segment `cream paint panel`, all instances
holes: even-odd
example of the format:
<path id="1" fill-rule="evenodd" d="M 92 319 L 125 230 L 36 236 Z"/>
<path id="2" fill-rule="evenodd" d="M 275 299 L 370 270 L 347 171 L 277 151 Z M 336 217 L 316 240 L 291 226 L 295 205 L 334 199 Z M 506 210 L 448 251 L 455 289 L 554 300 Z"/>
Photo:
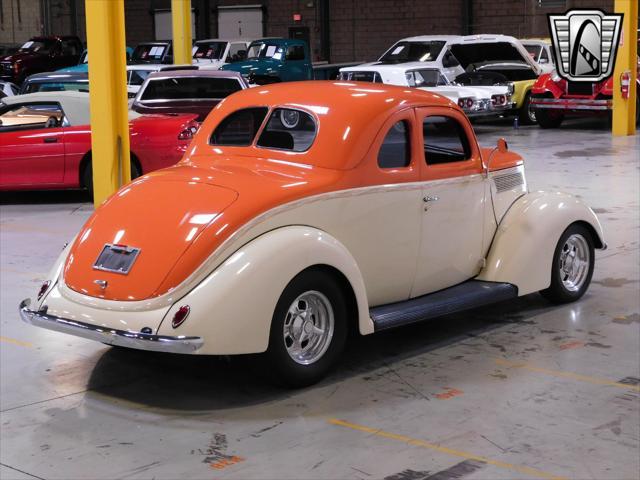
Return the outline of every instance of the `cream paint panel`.
<path id="1" fill-rule="evenodd" d="M 56 285 L 44 299 L 43 303 L 47 305 L 47 314 L 107 328 L 139 332 L 143 327 L 148 327 L 154 330 L 158 328 L 162 319 L 168 310 L 168 306 L 152 310 L 139 311 L 109 310 L 97 306 L 93 307 L 79 304 L 68 298 L 61 292 L 60 285 Z"/>
<path id="2" fill-rule="evenodd" d="M 487 259 L 487 265 L 476 279 L 480 280 L 511 283 L 517 286 L 519 295 L 524 295 L 547 288 L 550 284 L 552 259 L 556 245 L 563 231 L 571 224 L 578 221 L 582 221 L 592 225 L 604 245 L 602 228 L 596 216 L 591 209 L 578 199 L 570 195 L 559 193 L 536 192 L 524 195 L 513 204 L 500 223 Z"/>
<path id="3" fill-rule="evenodd" d="M 424 183 L 423 197 L 437 197 L 438 201 L 424 202 L 422 240 L 415 281 L 411 295 L 415 297 L 458 284 L 475 276 L 481 270 L 483 255 L 483 235 L 486 201 L 485 177 L 478 174 L 449 180 Z"/>
<path id="4" fill-rule="evenodd" d="M 489 182 L 491 190 L 491 196 L 493 203 L 493 207 L 497 221 L 500 221 L 504 215 L 515 201 L 520 197 L 527 192 L 527 186 L 525 176 L 524 166 L 522 165 L 517 167 L 499 170 L 489 173 L 489 178 L 493 181 Z M 505 191 L 498 193 L 493 178 L 511 174 L 520 173 L 523 178 L 523 184 L 510 190 Z"/>
<path id="5" fill-rule="evenodd" d="M 264 232 L 288 225 L 310 225 L 331 234 L 346 247 L 356 261 L 363 278 L 370 306 L 405 300 L 409 297 L 415 273 L 421 231 L 422 201 L 420 182 L 349 190 L 319 196 L 270 214 L 235 241 L 236 245 L 246 243 Z"/>
<path id="6" fill-rule="evenodd" d="M 373 333 L 373 324 L 369 317 L 365 288 L 355 260 L 341 243 L 330 235 L 317 229 L 301 226 L 291 226 L 268 232 L 238 250 L 195 289 L 173 306 L 158 330 L 159 335 L 193 335 L 202 337 L 206 341 L 197 354 L 227 354 L 258 353 L 267 350 L 272 318 L 278 299 L 287 285 L 300 271 L 317 264 L 329 265 L 343 273 L 353 288 L 357 302 L 359 316 L 358 320 L 360 334 Z M 170 320 L 177 309 L 186 304 L 192 309 L 187 320 L 175 330 L 171 325 Z"/>

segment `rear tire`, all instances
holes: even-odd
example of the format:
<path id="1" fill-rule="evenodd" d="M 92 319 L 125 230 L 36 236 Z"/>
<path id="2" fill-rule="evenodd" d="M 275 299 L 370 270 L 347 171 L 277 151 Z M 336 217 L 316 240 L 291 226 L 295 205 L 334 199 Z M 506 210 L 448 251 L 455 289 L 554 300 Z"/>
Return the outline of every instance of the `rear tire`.
<path id="1" fill-rule="evenodd" d="M 554 110 L 540 109 L 536 109 L 536 116 L 539 126 L 544 129 L 557 128 L 561 125 L 564 119 L 564 113 L 560 111 Z"/>
<path id="2" fill-rule="evenodd" d="M 269 346 L 266 355 L 270 367 L 267 373 L 275 383 L 291 387 L 303 387 L 317 382 L 326 375 L 343 351 L 347 335 L 347 306 L 345 296 L 338 283 L 333 276 L 323 270 L 307 270 L 294 277 L 284 290 L 276 306 L 271 323 Z"/>
<path id="3" fill-rule="evenodd" d="M 594 251 L 594 242 L 591 232 L 583 226 L 578 224 L 571 224 L 563 233 L 558 242 L 554 253 L 551 272 L 551 284 L 548 288 L 539 292 L 552 303 L 567 303 L 575 301 L 582 297 L 590 285 L 593 273 L 595 260 Z"/>
<path id="4" fill-rule="evenodd" d="M 88 190 L 92 195 L 93 191 L 93 186 L 92 163 L 90 156 L 84 167 L 81 176 L 81 188 Z M 136 162 L 132 157 L 130 162 L 131 176 L 131 180 L 132 180 L 140 176 L 141 174 Z"/>

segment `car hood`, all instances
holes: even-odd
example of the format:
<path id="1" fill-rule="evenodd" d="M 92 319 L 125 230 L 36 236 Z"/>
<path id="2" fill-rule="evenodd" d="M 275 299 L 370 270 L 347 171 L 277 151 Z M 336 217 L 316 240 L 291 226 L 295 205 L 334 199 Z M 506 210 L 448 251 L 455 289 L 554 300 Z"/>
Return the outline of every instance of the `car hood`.
<path id="1" fill-rule="evenodd" d="M 281 62 L 271 59 L 254 59 L 252 60 L 246 60 L 225 65 L 220 69 L 230 71 L 235 71 L 240 73 L 244 76 L 247 76 L 252 73 L 263 73 L 271 70 L 279 66 Z"/>
<path id="2" fill-rule="evenodd" d="M 249 158 L 221 159 L 213 165 L 210 157 L 195 158 L 144 176 L 126 186 L 100 206 L 79 233 L 65 262 L 64 281 L 68 287 L 80 293 L 109 300 L 132 301 L 153 298 L 172 291 L 197 270 L 210 255 L 231 235 L 248 222 L 266 211 L 284 203 L 336 186 L 337 171 L 278 165 L 275 169 L 269 160 Z M 94 269 L 94 264 L 106 244 L 119 244 L 141 249 L 127 275 Z M 103 289 L 95 283 L 96 279 L 107 281 L 107 287 Z"/>
<path id="3" fill-rule="evenodd" d="M 34 53 L 24 52 L 16 52 L 12 54 L 0 57 L 0 62 L 13 62 L 24 59 L 38 57 L 42 57 L 42 55 Z"/>

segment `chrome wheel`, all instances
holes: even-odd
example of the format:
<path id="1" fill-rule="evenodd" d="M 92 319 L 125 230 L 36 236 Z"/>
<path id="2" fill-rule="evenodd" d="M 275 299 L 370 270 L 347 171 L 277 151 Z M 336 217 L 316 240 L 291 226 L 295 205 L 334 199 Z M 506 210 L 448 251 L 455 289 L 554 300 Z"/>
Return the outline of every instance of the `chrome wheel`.
<path id="1" fill-rule="evenodd" d="M 334 331 L 334 313 L 329 299 L 320 292 L 313 290 L 302 293 L 296 298 L 289 307 L 284 321 L 283 334 L 284 343 L 288 354 L 297 364 L 308 365 L 319 360 L 326 352 L 331 342 Z"/>
<path id="2" fill-rule="evenodd" d="M 527 114 L 531 123 L 536 123 L 536 112 L 534 106 L 529 101 L 527 108 Z"/>
<path id="3" fill-rule="evenodd" d="M 585 282 L 589 274 L 590 266 L 590 249 L 587 241 L 581 234 L 573 234 L 567 238 L 563 246 L 558 259 L 559 264 L 560 278 L 565 289 L 571 292 L 579 291 Z"/>

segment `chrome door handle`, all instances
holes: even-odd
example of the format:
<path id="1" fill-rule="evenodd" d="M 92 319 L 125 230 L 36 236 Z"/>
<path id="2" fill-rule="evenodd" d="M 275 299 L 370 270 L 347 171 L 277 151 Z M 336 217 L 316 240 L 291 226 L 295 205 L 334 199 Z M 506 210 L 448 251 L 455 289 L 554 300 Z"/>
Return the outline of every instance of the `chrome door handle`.
<path id="1" fill-rule="evenodd" d="M 425 203 L 437 201 L 439 200 L 439 197 L 437 196 L 432 196 L 428 195 L 422 198 Z"/>

